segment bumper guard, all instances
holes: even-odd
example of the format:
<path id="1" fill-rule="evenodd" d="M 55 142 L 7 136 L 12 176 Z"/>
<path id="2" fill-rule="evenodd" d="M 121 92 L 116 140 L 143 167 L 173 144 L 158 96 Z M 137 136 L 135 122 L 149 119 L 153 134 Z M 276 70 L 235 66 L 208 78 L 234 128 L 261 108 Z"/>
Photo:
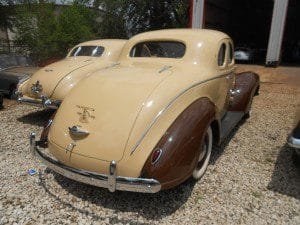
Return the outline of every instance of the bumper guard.
<path id="1" fill-rule="evenodd" d="M 288 136 L 287 142 L 289 146 L 295 148 L 297 154 L 300 156 L 300 139 L 295 137 L 294 138 L 292 134 Z"/>
<path id="2" fill-rule="evenodd" d="M 38 157 L 47 167 L 56 172 L 70 179 L 91 185 L 104 188 L 108 188 L 110 192 L 114 192 L 115 190 L 130 191 L 134 192 L 151 193 L 155 193 L 161 190 L 161 184 L 157 180 L 153 179 L 136 178 L 126 177 L 117 176 L 117 165 L 115 161 L 111 161 L 109 168 L 109 175 L 101 174 L 84 170 L 74 168 L 67 166 L 52 158 L 43 153 L 41 149 L 38 145 L 38 141 L 36 141 L 36 137 L 35 133 L 30 133 L 30 150 L 34 156 Z"/>

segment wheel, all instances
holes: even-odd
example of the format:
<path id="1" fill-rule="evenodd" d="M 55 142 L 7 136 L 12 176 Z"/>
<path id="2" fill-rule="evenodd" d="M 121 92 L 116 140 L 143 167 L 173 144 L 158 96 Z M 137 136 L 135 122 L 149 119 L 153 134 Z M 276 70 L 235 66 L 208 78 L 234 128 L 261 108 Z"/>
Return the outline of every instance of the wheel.
<path id="1" fill-rule="evenodd" d="M 212 130 L 210 126 L 209 126 L 205 134 L 205 136 L 203 142 L 200 147 L 201 152 L 198 159 L 198 162 L 195 169 L 194 170 L 192 176 L 195 180 L 199 180 L 204 174 L 208 166 L 211 154 L 212 149 L 212 145 L 213 139 Z"/>

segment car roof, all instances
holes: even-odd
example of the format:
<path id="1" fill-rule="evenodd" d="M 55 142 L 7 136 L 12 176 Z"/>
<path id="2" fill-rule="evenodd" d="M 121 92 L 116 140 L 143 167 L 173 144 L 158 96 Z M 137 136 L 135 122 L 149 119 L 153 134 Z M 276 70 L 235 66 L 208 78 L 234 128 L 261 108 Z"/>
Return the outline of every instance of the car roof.
<path id="1" fill-rule="evenodd" d="M 97 39 L 99 40 L 94 40 L 83 42 L 77 45 L 78 46 L 96 45 L 98 46 L 98 45 L 102 46 L 103 45 L 105 46 L 113 44 L 125 44 L 127 40 L 125 39 Z"/>
<path id="2" fill-rule="evenodd" d="M 139 34 L 129 39 L 127 43 L 126 43 L 120 56 L 120 60 L 125 61 L 139 60 L 140 61 L 144 59 L 143 57 L 134 59 L 129 56 L 131 49 L 137 44 L 142 42 L 153 41 L 176 41 L 184 43 L 186 45 L 186 49 L 185 54 L 180 60 L 181 63 L 199 63 L 196 65 L 211 64 L 215 65 L 215 61 L 211 59 L 215 58 L 220 46 L 219 46 L 222 42 L 222 40 L 227 39 L 231 41 L 231 38 L 226 34 L 222 32 L 214 30 L 206 29 L 199 29 L 184 28 L 180 29 L 167 29 L 147 32 Z M 178 60 L 180 59 L 168 58 L 160 58 L 159 60 L 169 61 L 174 60 Z M 154 58 L 149 59 L 154 61 Z"/>
<path id="3" fill-rule="evenodd" d="M 206 39 L 210 41 L 224 39 L 224 38 L 228 38 L 230 37 L 226 34 L 222 32 L 214 30 L 206 29 L 199 29 L 184 28 L 180 29 L 168 29 L 153 31 L 142 33 L 135 36 L 130 39 L 130 41 L 138 41 L 139 39 L 143 40 L 152 39 L 162 39 L 181 40 L 185 42 L 192 41 L 196 39 L 200 40 L 199 39 L 204 41 Z"/>

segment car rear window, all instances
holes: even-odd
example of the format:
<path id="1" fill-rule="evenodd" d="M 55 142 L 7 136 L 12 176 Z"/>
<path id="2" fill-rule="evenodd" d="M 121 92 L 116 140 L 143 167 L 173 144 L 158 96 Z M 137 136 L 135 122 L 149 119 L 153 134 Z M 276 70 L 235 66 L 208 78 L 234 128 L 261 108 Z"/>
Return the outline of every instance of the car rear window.
<path id="1" fill-rule="evenodd" d="M 104 47 L 100 46 L 79 46 L 75 48 L 74 48 L 70 54 L 69 56 L 71 57 L 82 56 L 86 56 L 99 57 L 103 54 L 104 50 Z"/>
<path id="2" fill-rule="evenodd" d="M 181 58 L 185 55 L 186 47 L 183 43 L 175 41 L 148 41 L 146 42 L 142 42 L 137 44 L 131 49 L 130 53 L 130 57 L 137 57 L 166 58 Z"/>

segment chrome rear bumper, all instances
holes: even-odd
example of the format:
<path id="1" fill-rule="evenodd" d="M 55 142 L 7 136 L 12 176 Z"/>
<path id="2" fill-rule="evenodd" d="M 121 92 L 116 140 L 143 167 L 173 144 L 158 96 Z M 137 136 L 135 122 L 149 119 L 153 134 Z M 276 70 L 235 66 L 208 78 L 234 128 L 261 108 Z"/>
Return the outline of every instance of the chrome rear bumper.
<path id="1" fill-rule="evenodd" d="M 30 138 L 30 148 L 31 152 L 43 162 L 47 167 L 60 174 L 70 179 L 74 180 L 91 185 L 104 188 L 108 188 L 112 193 L 116 190 L 149 193 L 155 193 L 161 190 L 161 184 L 157 180 L 153 179 L 136 178 L 126 177 L 117 176 L 117 165 L 115 161 L 111 161 L 109 168 L 109 175 L 101 174 L 69 167 L 50 157 L 43 153 L 41 149 L 38 145 L 38 141 L 36 139 L 35 133 L 31 133 Z"/>
<path id="2" fill-rule="evenodd" d="M 17 102 L 20 103 L 31 105 L 37 106 L 40 107 L 56 109 L 60 106 L 61 102 L 62 101 L 57 100 L 53 100 L 43 97 L 45 98 L 38 99 L 34 99 L 23 97 L 18 96 L 17 98 Z"/>
<path id="3" fill-rule="evenodd" d="M 300 155 L 300 139 L 298 138 L 296 138 L 291 135 L 290 134 L 287 140 L 288 145 L 291 147 L 295 148 L 297 154 Z"/>

